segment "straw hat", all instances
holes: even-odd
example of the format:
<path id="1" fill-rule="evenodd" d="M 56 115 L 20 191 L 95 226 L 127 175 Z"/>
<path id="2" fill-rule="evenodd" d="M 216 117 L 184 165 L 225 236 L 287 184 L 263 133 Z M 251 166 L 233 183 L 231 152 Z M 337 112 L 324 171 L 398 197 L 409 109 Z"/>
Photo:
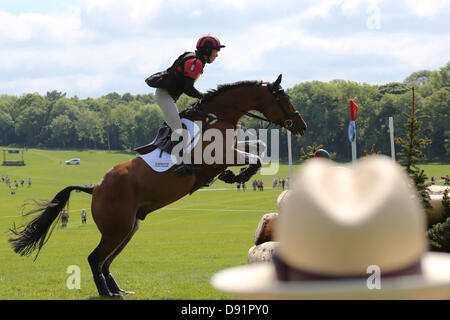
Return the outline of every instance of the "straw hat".
<path id="1" fill-rule="evenodd" d="M 335 167 L 332 161 L 325 159 L 312 159 L 306 162 L 295 177 L 291 194 L 281 208 L 275 240 L 280 242 L 273 263 L 257 263 L 223 270 L 214 275 L 210 282 L 217 289 L 249 299 L 450 299 L 450 254 L 427 252 L 426 224 L 424 211 L 408 177 L 400 167 L 387 157 L 375 156 L 360 160 L 357 164 L 345 170 Z"/>

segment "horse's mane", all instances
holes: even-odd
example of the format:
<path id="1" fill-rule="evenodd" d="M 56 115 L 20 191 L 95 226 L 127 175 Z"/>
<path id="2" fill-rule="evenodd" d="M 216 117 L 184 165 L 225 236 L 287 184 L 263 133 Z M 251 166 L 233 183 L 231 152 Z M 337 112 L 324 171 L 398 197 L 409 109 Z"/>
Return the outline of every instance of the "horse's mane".
<path id="1" fill-rule="evenodd" d="M 227 84 L 222 84 L 217 86 L 217 89 L 211 89 L 206 92 L 204 96 L 201 100 L 197 100 L 190 104 L 190 105 L 187 109 L 183 110 L 180 114 L 181 117 L 188 117 L 190 114 L 199 112 L 198 107 L 213 100 L 216 96 L 224 92 L 238 87 L 247 86 L 253 86 L 262 84 L 262 81 L 238 81 L 238 82 Z"/>
<path id="2" fill-rule="evenodd" d="M 228 84 L 224 84 L 218 85 L 217 89 L 211 89 L 207 91 L 202 100 L 202 102 L 208 102 L 215 98 L 217 95 L 229 90 L 232 89 L 243 86 L 258 85 L 259 85 L 263 82 L 260 81 L 239 81 L 234 83 Z"/>

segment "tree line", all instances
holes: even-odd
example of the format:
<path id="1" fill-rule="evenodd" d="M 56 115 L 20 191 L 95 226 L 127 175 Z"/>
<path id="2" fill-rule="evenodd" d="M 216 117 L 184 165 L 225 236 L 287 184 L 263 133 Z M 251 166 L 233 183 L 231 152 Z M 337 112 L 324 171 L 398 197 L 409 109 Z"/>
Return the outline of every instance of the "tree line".
<path id="1" fill-rule="evenodd" d="M 405 121 L 402 113 L 411 109 L 411 88 L 415 86 L 415 98 L 416 114 L 430 116 L 423 122 L 422 135 L 433 142 L 423 151 L 429 161 L 447 161 L 450 157 L 450 63 L 435 71 L 424 70 L 413 73 L 402 82 L 395 82 L 379 85 L 340 80 L 325 82 L 318 81 L 304 82 L 286 90 L 294 106 L 302 115 L 308 125 L 308 129 L 304 137 L 292 137 L 293 155 L 297 161 L 301 155 L 300 150 L 316 142 L 323 145 L 327 151 L 336 153 L 336 160 L 348 162 L 351 158 L 351 149 L 346 130 L 349 122 L 349 100 L 353 98 L 359 107 L 357 118 L 357 144 L 358 156 L 364 156 L 364 150 L 375 150 L 390 156 L 390 143 L 388 118 L 393 117 L 396 137 L 406 136 Z M 66 97 L 66 93 L 51 91 L 44 96 L 34 93 L 20 96 L 0 95 L 0 146 L 20 147 L 117 150 L 131 152 L 136 147 L 147 143 L 153 139 L 164 120 L 153 94 L 133 95 L 129 93 L 122 95 L 114 92 L 98 98 L 80 99 L 76 96 L 71 98 Z M 241 118 L 242 128 L 266 128 L 266 124 L 250 118 Z M 287 142 L 285 129 L 280 135 L 280 159 L 287 159 Z M 195 100 L 183 94 L 177 103 L 180 111 L 187 107 Z"/>

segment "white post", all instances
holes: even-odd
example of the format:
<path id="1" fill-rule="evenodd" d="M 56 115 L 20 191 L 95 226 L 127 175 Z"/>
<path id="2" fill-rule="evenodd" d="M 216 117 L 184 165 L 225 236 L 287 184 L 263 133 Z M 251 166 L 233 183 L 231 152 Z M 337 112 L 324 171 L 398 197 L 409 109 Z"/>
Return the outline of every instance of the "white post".
<path id="1" fill-rule="evenodd" d="M 393 117 L 389 117 L 389 128 L 390 132 L 391 148 L 391 156 L 394 162 L 395 160 L 396 162 L 395 156 L 395 152 L 394 135 L 394 130 Z"/>
<path id="2" fill-rule="evenodd" d="M 288 147 L 288 153 L 289 171 L 289 180 L 290 184 L 292 180 L 292 174 L 293 176 L 292 169 L 292 158 L 291 141 L 291 133 L 288 129 L 287 131 Z"/>
<path id="3" fill-rule="evenodd" d="M 353 141 L 352 142 L 352 163 L 355 164 L 356 162 L 357 157 L 356 146 L 356 135 L 355 133 L 355 137 Z"/>

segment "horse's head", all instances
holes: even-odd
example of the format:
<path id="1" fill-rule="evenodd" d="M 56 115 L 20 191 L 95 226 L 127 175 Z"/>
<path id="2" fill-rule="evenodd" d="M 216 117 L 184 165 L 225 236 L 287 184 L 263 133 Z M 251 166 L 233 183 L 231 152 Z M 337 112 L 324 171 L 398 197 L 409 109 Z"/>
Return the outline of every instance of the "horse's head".
<path id="1" fill-rule="evenodd" d="M 260 110 L 268 120 L 278 125 L 291 131 L 293 135 L 301 136 L 304 135 L 307 126 L 300 114 L 294 107 L 291 102 L 289 97 L 282 88 L 280 84 L 282 79 L 281 73 L 274 83 L 263 83 L 263 86 L 267 87 L 271 98 L 265 100 L 264 105 L 261 105 L 262 109 Z"/>

